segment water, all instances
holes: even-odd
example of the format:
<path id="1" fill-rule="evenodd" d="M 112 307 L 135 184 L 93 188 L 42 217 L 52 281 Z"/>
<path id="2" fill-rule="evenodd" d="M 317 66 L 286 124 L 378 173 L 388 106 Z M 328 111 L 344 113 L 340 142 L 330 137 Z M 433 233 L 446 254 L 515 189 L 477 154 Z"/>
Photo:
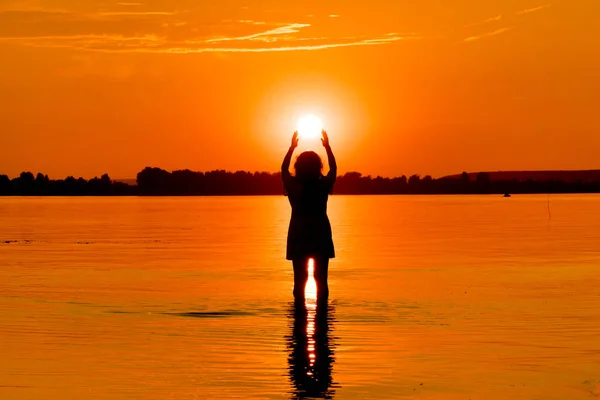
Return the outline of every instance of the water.
<path id="1" fill-rule="evenodd" d="M 317 305 L 309 296 L 308 304 L 293 305 L 291 264 L 284 260 L 289 207 L 284 197 L 220 198 L 0 198 L 0 399 L 277 399 L 306 397 L 350 399 L 586 399 L 600 397 L 600 196 L 581 195 L 559 196 L 499 196 L 331 197 L 330 212 L 338 258 L 330 263 L 330 303 Z"/>

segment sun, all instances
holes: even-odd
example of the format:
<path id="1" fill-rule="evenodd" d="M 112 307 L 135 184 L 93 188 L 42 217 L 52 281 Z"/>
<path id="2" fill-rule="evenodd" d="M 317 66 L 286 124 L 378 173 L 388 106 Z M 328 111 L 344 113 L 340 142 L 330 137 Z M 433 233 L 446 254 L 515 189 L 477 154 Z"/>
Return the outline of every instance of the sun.
<path id="1" fill-rule="evenodd" d="M 321 119 L 314 115 L 310 114 L 302 117 L 298 120 L 297 130 L 300 137 L 303 138 L 310 139 L 318 137 L 321 133 L 323 126 Z"/>

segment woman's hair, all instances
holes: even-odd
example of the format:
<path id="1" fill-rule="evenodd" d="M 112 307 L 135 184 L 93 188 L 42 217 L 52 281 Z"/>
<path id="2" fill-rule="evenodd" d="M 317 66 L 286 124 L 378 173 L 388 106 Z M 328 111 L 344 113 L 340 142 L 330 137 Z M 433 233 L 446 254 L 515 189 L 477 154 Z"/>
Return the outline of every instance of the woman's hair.
<path id="1" fill-rule="evenodd" d="M 311 179 L 320 178 L 322 174 L 323 163 L 319 155 L 313 151 L 305 151 L 298 156 L 294 165 L 296 177 L 303 180 L 307 179 Z"/>

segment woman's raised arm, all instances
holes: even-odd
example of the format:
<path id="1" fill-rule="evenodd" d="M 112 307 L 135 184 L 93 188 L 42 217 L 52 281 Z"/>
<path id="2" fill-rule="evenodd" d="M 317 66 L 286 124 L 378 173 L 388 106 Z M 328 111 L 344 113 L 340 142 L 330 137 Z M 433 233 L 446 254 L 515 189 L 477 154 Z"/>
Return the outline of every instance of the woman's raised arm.
<path id="1" fill-rule="evenodd" d="M 291 145 L 288 151 L 285 156 L 281 167 L 282 177 L 284 181 L 291 176 L 289 169 L 293 153 L 298 144 L 298 132 L 294 132 L 294 134 L 292 138 Z"/>
<path id="2" fill-rule="evenodd" d="M 321 134 L 323 135 L 322 142 L 327 154 L 329 167 L 329 171 L 327 177 L 331 182 L 331 183 L 335 182 L 337 175 L 337 166 L 335 158 L 330 145 L 328 135 L 324 129 Z"/>

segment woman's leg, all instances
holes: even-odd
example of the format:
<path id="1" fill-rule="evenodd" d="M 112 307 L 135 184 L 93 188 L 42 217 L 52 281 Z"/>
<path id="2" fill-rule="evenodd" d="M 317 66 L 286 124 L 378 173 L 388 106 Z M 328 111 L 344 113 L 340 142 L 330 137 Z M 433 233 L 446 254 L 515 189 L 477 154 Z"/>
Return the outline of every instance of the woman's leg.
<path id="1" fill-rule="evenodd" d="M 329 294 L 328 281 L 328 273 L 329 257 L 321 257 L 315 258 L 315 262 L 314 277 L 316 282 L 317 290 L 317 298 L 320 299 L 326 300 Z"/>
<path id="2" fill-rule="evenodd" d="M 294 280 L 294 285 L 293 294 L 296 299 L 303 299 L 305 294 L 305 289 L 308 278 L 308 260 L 305 258 L 293 260 Z"/>

